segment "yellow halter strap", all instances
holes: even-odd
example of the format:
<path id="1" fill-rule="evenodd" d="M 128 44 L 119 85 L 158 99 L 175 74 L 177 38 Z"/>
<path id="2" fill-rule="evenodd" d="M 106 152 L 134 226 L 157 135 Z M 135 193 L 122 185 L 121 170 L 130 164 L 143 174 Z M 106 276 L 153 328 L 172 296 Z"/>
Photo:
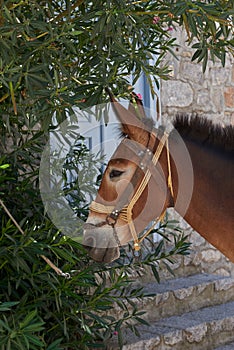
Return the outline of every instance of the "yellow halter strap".
<path id="1" fill-rule="evenodd" d="M 135 251 L 140 251 L 140 245 L 144 238 L 153 230 L 159 220 L 160 222 L 164 217 L 165 211 L 157 218 L 154 220 L 154 224 L 148 229 L 142 237 L 138 237 L 136 231 L 134 223 L 132 219 L 132 212 L 134 206 L 141 196 L 147 185 L 152 175 L 148 168 L 141 182 L 129 203 L 119 210 L 115 210 L 115 206 L 108 206 L 92 201 L 90 206 L 90 210 L 98 213 L 107 214 L 107 217 L 111 217 L 114 221 L 113 225 L 115 225 L 116 220 L 119 218 L 126 222 L 128 225 L 134 241 L 134 247 Z M 165 132 L 151 160 L 154 166 L 156 165 L 163 151 L 163 147 L 166 146 L 167 154 L 168 171 L 168 175 L 167 184 L 171 194 L 172 198 L 174 198 L 171 170 L 170 157 L 168 140 L 168 136 Z M 151 152 L 147 149 L 148 153 Z"/>

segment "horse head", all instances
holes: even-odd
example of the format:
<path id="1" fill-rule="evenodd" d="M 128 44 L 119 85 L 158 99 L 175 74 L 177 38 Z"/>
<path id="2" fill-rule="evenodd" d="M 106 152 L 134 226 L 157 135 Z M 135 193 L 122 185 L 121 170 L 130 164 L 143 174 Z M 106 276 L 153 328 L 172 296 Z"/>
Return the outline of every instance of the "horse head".
<path id="1" fill-rule="evenodd" d="M 150 222 L 156 218 L 160 217 L 167 207 L 173 204 L 173 198 L 172 187 L 169 186 L 167 179 L 170 172 L 170 158 L 168 150 L 168 137 L 163 130 L 154 131 L 153 124 L 145 116 L 144 110 L 141 101 L 137 99 L 134 106 L 131 102 L 127 110 L 111 96 L 113 108 L 117 117 L 120 121 L 123 138 L 110 160 L 103 175 L 102 181 L 95 201 L 90 204 L 90 212 L 84 228 L 84 236 L 83 243 L 92 258 L 97 261 L 104 262 L 111 262 L 119 257 L 119 247 L 134 239 L 134 249 L 139 250 L 140 246 L 139 235 Z"/>

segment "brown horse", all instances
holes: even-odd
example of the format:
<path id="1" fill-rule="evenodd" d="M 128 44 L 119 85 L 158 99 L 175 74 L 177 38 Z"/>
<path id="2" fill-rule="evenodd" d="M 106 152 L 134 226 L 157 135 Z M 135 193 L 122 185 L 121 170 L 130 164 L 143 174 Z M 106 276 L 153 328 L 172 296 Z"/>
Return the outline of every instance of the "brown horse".
<path id="1" fill-rule="evenodd" d="M 234 128 L 217 126 L 202 118 L 181 116 L 176 118 L 173 124 L 173 130 L 168 134 L 162 129 L 155 130 L 149 120 L 139 118 L 144 112 L 138 100 L 138 109 L 131 105 L 128 110 L 114 100 L 113 108 L 122 126 L 123 139 L 110 160 L 106 169 L 95 201 L 91 203 L 89 216 L 85 226 L 83 243 L 87 248 L 91 257 L 96 261 L 105 262 L 110 262 L 119 257 L 119 246 L 124 245 L 133 238 L 135 250 L 140 250 L 140 242 L 139 233 L 153 220 L 157 220 L 164 212 L 166 208 L 172 207 L 200 234 L 208 241 L 234 262 L 234 180 L 233 173 Z"/>

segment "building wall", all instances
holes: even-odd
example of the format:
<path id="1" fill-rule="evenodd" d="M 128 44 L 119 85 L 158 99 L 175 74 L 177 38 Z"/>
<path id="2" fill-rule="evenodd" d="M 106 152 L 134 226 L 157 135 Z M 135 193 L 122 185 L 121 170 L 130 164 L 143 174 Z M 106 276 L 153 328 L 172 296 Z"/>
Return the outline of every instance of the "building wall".
<path id="1" fill-rule="evenodd" d="M 191 58 L 194 51 L 185 45 L 185 37 L 184 32 L 178 31 L 175 33 L 179 46 L 176 51 L 178 57 L 178 61 L 170 55 L 167 58 L 169 64 L 172 69 L 171 79 L 167 81 L 162 81 L 161 86 L 161 92 L 162 112 L 165 117 L 172 118 L 176 112 L 183 112 L 188 113 L 195 112 L 222 124 L 234 124 L 234 58 L 230 56 L 227 59 L 225 68 L 217 61 L 214 66 L 213 62 L 209 62 L 205 74 L 202 73 L 202 64 L 191 63 Z"/>
<path id="2" fill-rule="evenodd" d="M 234 125 L 234 61 L 233 57 L 228 57 L 225 68 L 219 63 L 214 64 L 209 61 L 205 74 L 202 73 L 202 65 L 190 62 L 193 54 L 192 50 L 185 45 L 185 34 L 179 30 L 174 33 L 180 46 L 176 50 L 178 60 L 169 55 L 167 59 L 172 71 L 170 80 L 161 82 L 161 90 L 162 118 L 171 120 L 178 112 L 189 113 L 197 113 L 223 125 L 231 124 Z M 217 273 L 225 275 L 234 275 L 234 265 L 216 249 L 205 241 L 203 238 L 194 231 L 177 215 L 173 214 L 180 221 L 180 225 L 184 228 L 185 233 L 189 235 L 189 239 L 192 243 L 192 251 L 190 256 L 179 259 L 178 263 L 174 265 L 174 269 L 180 270 L 182 274 L 186 272 L 194 273 L 201 272 Z"/>

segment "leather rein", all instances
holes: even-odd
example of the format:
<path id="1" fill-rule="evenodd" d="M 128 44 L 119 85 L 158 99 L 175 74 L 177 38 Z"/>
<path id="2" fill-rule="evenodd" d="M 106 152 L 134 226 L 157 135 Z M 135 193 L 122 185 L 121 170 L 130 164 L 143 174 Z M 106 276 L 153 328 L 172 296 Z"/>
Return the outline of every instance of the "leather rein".
<path id="1" fill-rule="evenodd" d="M 163 150 L 164 146 L 166 147 L 167 155 L 168 174 L 167 185 L 172 199 L 174 202 L 174 196 L 172 182 L 171 168 L 169 148 L 168 138 L 168 134 L 164 133 L 162 137 L 159 141 L 159 143 L 154 154 L 148 148 L 139 151 L 139 144 L 136 142 L 125 138 L 122 142 L 126 142 L 128 147 L 140 157 L 141 157 L 140 168 L 142 171 L 146 170 L 143 178 L 135 193 L 134 193 L 128 204 L 124 204 L 126 196 L 130 190 L 130 188 L 124 191 L 124 199 L 121 197 L 118 203 L 114 206 L 104 205 L 98 202 L 92 201 L 89 209 L 94 212 L 103 214 L 107 214 L 105 221 L 91 226 L 100 227 L 106 225 L 113 227 L 113 235 L 118 246 L 121 246 L 115 227 L 116 223 L 119 218 L 126 222 L 129 226 L 130 231 L 134 242 L 134 249 L 137 253 L 141 248 L 141 243 L 155 227 L 157 223 L 163 219 L 165 214 L 165 211 L 158 217 L 154 221 L 153 225 L 140 237 L 138 237 L 134 223 L 132 218 L 134 205 L 136 204 L 149 182 L 152 175 L 150 163 L 155 167 L 158 162 Z M 134 177 L 137 177 L 137 168 L 132 178 L 131 184 L 134 184 Z"/>

